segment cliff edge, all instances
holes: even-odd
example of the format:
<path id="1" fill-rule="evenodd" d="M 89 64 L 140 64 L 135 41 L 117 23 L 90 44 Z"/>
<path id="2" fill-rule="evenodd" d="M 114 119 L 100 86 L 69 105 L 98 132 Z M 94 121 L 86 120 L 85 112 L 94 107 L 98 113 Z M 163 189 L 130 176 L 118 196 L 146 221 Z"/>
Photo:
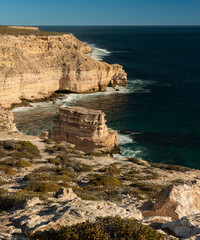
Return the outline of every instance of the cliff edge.
<path id="1" fill-rule="evenodd" d="M 13 103 L 20 103 L 22 99 L 27 99 L 31 100 L 44 98 L 57 90 L 65 90 L 71 92 L 79 93 L 101 91 L 105 91 L 108 85 L 125 85 L 127 80 L 126 74 L 121 66 L 117 64 L 111 65 L 107 63 L 95 60 L 86 54 L 92 51 L 91 48 L 79 40 L 71 34 L 65 34 L 57 36 L 49 35 L 50 36 L 28 35 L 23 35 L 17 36 L 0 34 L 0 106 L 4 108 L 10 108 Z"/>

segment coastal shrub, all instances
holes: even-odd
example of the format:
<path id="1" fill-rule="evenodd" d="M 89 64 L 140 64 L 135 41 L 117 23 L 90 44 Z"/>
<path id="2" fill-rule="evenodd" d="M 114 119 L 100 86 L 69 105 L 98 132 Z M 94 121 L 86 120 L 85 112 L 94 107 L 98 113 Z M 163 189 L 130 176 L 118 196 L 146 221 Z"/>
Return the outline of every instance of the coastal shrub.
<path id="1" fill-rule="evenodd" d="M 69 182 L 74 178 L 76 178 L 76 175 L 73 170 L 69 169 L 70 168 L 60 167 L 49 168 L 47 167 L 43 167 L 36 169 L 34 172 L 24 177 L 24 181 L 26 181 L 26 185 L 28 186 L 29 185 L 33 182 L 37 181 L 41 183 L 42 182 L 48 182 L 46 181 L 55 182 L 59 182 L 59 184 L 65 184 Z"/>
<path id="2" fill-rule="evenodd" d="M 133 183 L 129 186 L 136 188 L 137 189 L 142 193 L 152 198 L 155 197 L 156 193 L 157 193 L 162 190 L 165 186 L 156 184 L 146 183 L 138 182 L 138 181 Z"/>
<path id="3" fill-rule="evenodd" d="M 190 168 L 177 165 L 168 165 L 155 163 L 151 163 L 151 167 L 152 166 L 156 168 L 158 168 L 164 170 L 173 171 L 177 171 L 184 172 L 191 171 L 191 170 Z"/>
<path id="4" fill-rule="evenodd" d="M 142 200 L 144 199 L 143 195 L 144 193 L 140 190 L 136 188 L 133 188 L 129 186 L 124 186 L 122 189 L 122 194 L 128 195 L 127 194 L 135 198 Z"/>
<path id="5" fill-rule="evenodd" d="M 119 180 L 118 179 L 111 176 L 98 176 L 90 180 L 88 185 L 98 186 L 100 185 L 108 187 L 120 186 L 121 184 Z"/>
<path id="6" fill-rule="evenodd" d="M 4 151 L 2 147 L 0 149 L 0 159 L 7 157 L 7 153 Z"/>
<path id="7" fill-rule="evenodd" d="M 145 163 L 141 160 L 133 157 L 131 158 L 126 159 L 128 160 L 128 161 L 138 165 L 145 165 Z"/>
<path id="8" fill-rule="evenodd" d="M 78 187 L 72 187 L 73 190 L 75 194 L 83 200 L 89 200 L 98 201 L 99 199 L 98 195 L 97 197 L 94 191 L 89 191 L 85 189 Z"/>
<path id="9" fill-rule="evenodd" d="M 14 157 L 19 159 L 20 158 L 25 158 L 32 159 L 40 157 L 40 151 L 37 146 L 28 141 L 22 141 L 18 142 L 18 143 L 16 147 L 16 151 L 11 155 Z"/>
<path id="10" fill-rule="evenodd" d="M 27 185 L 26 190 L 36 192 L 40 192 L 44 193 L 49 192 L 54 192 L 58 191 L 60 187 L 57 183 L 53 182 L 42 182 L 34 181 L 36 182 L 31 182 Z"/>
<path id="11" fill-rule="evenodd" d="M 75 171 L 78 172 L 88 172 L 92 171 L 93 167 L 84 163 L 82 163 L 75 161 L 77 162 L 74 162 L 73 166 L 72 166 Z"/>
<path id="12" fill-rule="evenodd" d="M 11 167 L 2 165 L 0 165 L 0 171 L 1 171 L 8 175 L 14 175 L 18 172 L 16 170 Z"/>
<path id="13" fill-rule="evenodd" d="M 134 179 L 136 179 L 139 177 L 137 175 L 141 173 L 141 171 L 139 169 L 133 168 L 131 170 L 124 173 L 122 177 L 123 180 L 130 181 Z"/>
<path id="14" fill-rule="evenodd" d="M 5 150 L 9 150 L 10 151 L 15 150 L 17 145 L 17 141 L 13 140 L 7 140 L 3 142 L 3 146 Z"/>
<path id="15" fill-rule="evenodd" d="M 33 198 L 34 197 L 38 197 L 42 200 L 45 200 L 47 196 L 39 194 L 32 192 L 24 190 L 19 190 L 21 191 L 10 193 L 4 193 L 0 195 L 0 211 L 6 211 L 11 209 L 11 208 L 20 206 L 26 201 Z"/>
<path id="16" fill-rule="evenodd" d="M 121 173 L 121 169 L 117 168 L 117 166 L 116 165 L 112 165 L 108 167 L 106 167 L 108 168 L 104 167 L 99 170 L 101 172 L 105 172 L 106 173 L 114 176 L 115 175 L 119 175 Z"/>
<path id="17" fill-rule="evenodd" d="M 33 164 L 25 159 L 20 159 L 16 164 L 17 166 L 22 168 L 23 167 L 31 167 L 32 165 Z"/>
<path id="18" fill-rule="evenodd" d="M 52 140 L 48 138 L 46 139 L 44 139 L 43 142 L 49 144 L 53 143 L 52 142 Z"/>
<path id="19" fill-rule="evenodd" d="M 9 166 L 14 166 L 16 162 L 16 160 L 12 158 L 6 158 L 5 160 L 1 161 L 0 160 L 0 165 Z"/>
<path id="20" fill-rule="evenodd" d="M 119 217 L 106 217 L 104 218 L 97 218 L 94 223 L 87 221 L 83 223 L 65 227 L 62 227 L 58 230 L 53 230 L 45 231 L 42 233 L 35 234 L 29 237 L 32 240 L 36 239 L 41 240 L 52 240 L 56 239 L 63 240 L 96 240 L 100 239 L 109 240 L 164 240 L 164 235 L 160 233 L 148 226 L 143 225 L 134 220 L 128 219 L 123 219 Z"/>

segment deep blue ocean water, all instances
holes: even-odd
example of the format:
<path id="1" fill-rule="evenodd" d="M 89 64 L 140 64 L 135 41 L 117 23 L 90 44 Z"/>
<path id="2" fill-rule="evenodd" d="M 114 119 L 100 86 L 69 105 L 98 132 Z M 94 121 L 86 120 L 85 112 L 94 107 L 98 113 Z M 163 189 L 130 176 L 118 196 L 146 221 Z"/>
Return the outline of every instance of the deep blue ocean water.
<path id="1" fill-rule="evenodd" d="M 120 135 L 120 144 L 122 148 L 123 155 L 136 157 L 150 161 L 194 167 L 200 169 L 200 27 L 107 27 L 48 27 L 40 27 L 41 30 L 49 30 L 63 32 L 71 32 L 79 39 L 90 44 L 95 50 L 93 56 L 104 61 L 111 63 L 118 63 L 124 66 L 125 71 L 128 73 L 128 80 L 127 87 L 119 89 L 121 91 L 110 94 L 93 94 L 90 96 L 74 96 L 71 105 L 79 105 L 90 108 L 101 109 L 106 113 L 107 123 L 109 127 L 118 131 Z"/>

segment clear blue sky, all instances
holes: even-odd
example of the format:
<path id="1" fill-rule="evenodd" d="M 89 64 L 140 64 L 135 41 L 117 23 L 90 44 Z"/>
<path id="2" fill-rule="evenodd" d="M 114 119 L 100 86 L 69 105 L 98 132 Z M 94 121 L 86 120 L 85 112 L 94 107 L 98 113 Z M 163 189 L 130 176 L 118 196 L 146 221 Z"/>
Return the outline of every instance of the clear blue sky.
<path id="1" fill-rule="evenodd" d="M 0 0 L 0 25 L 76 25 L 200 25 L 200 0 Z"/>

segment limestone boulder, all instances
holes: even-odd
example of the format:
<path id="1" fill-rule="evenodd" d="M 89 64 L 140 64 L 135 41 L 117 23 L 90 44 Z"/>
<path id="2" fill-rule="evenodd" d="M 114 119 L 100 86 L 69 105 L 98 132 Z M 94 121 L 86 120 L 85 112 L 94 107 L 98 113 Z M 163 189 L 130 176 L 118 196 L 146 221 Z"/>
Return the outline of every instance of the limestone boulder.
<path id="1" fill-rule="evenodd" d="M 56 192 L 55 197 L 58 198 L 59 198 L 59 200 L 69 201 L 74 199 L 78 197 L 77 196 L 73 191 L 71 188 L 61 188 Z"/>
<path id="2" fill-rule="evenodd" d="M 171 217 L 173 221 L 174 220 L 177 220 L 185 216 L 188 216 L 194 214 L 200 213 L 200 190 L 199 183 L 195 182 L 189 184 L 185 184 L 171 185 L 165 188 L 157 195 L 155 203 L 150 211 L 143 211 L 143 216 L 147 217 L 152 216 L 164 216 Z"/>
<path id="3" fill-rule="evenodd" d="M 189 239 L 199 239 L 200 235 L 200 214 L 194 214 L 196 215 L 192 215 L 185 217 L 184 217 L 179 220 L 171 222 L 165 223 L 161 226 L 163 230 L 172 232 L 173 234 L 174 235 L 180 238 Z"/>
<path id="4" fill-rule="evenodd" d="M 24 208 L 27 208 L 32 207 L 38 204 L 41 204 L 42 203 L 40 199 L 37 197 L 35 197 L 31 199 L 26 201 L 24 204 Z"/>

